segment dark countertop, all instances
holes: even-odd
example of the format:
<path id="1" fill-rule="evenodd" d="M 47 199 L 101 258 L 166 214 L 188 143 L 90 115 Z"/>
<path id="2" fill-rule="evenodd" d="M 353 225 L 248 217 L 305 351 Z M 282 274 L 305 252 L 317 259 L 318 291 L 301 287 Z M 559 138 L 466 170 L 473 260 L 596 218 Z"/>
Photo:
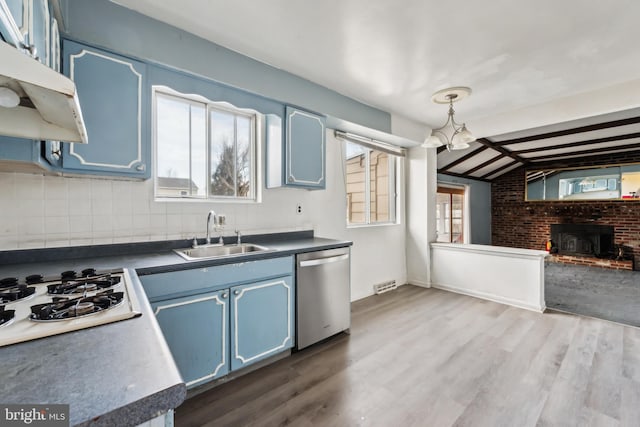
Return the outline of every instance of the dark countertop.
<path id="1" fill-rule="evenodd" d="M 85 251 L 69 250 L 69 254 L 64 253 L 65 248 L 36 251 L 42 251 L 42 256 L 38 262 L 38 255 L 29 255 L 35 251 L 12 251 L 16 255 L 0 257 L 0 277 L 25 277 L 32 274 L 41 274 L 45 276 L 56 275 L 65 270 L 80 270 L 90 267 L 100 270 L 123 268 L 135 269 L 139 276 L 143 275 L 197 268 L 254 260 L 273 258 L 301 253 L 353 245 L 351 241 L 346 241 L 316 237 L 305 232 L 292 233 L 292 239 L 285 239 L 280 236 L 271 240 L 270 235 L 251 236 L 243 237 L 243 243 L 254 243 L 266 246 L 272 251 L 258 252 L 206 260 L 188 261 L 173 252 L 173 248 L 190 248 L 190 241 L 175 241 L 164 243 L 137 245 L 139 244 L 107 245 L 112 247 L 119 246 L 123 249 L 116 254 L 103 250 L 104 254 L 96 254 L 104 248 L 89 249 Z M 230 242 L 232 238 L 225 238 L 225 241 Z M 80 252 L 87 256 L 79 256 Z"/>
<path id="2" fill-rule="evenodd" d="M 186 395 L 186 388 L 176 367 L 138 278 L 132 273 L 135 289 L 139 297 L 143 313 L 141 317 L 101 326 L 0 348 L 0 375 L 3 385 L 0 391 L 0 403 L 57 403 L 70 404 L 71 425 L 87 425 L 122 426 L 139 424 L 181 404 Z M 244 242 L 268 246 L 272 251 L 200 261 L 187 261 L 173 252 L 173 248 L 189 247 L 189 241 L 153 242 L 141 244 L 108 245 L 93 247 L 48 249 L 0 252 L 0 278 L 12 276 L 22 278 L 31 274 L 56 275 L 65 270 L 80 270 L 91 267 L 101 270 L 123 268 L 135 269 L 138 275 L 150 274 L 285 256 L 300 253 L 349 246 L 353 242 L 314 237 L 312 232 L 291 233 L 242 237 Z"/>

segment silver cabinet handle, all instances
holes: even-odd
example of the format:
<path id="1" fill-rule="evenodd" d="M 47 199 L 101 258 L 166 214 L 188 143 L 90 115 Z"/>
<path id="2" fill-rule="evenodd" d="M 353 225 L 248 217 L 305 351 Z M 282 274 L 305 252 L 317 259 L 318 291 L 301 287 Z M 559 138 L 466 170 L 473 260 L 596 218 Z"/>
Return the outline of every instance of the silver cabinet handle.
<path id="1" fill-rule="evenodd" d="M 224 293 L 220 296 L 222 296 L 222 298 L 226 299 L 228 297 L 228 293 L 224 292 L 226 293 Z"/>
<path id="2" fill-rule="evenodd" d="M 303 261 L 299 262 L 300 267 L 316 266 L 319 265 L 336 262 L 349 259 L 349 254 L 343 254 L 343 255 L 327 257 Z"/>
<path id="3" fill-rule="evenodd" d="M 140 164 L 135 167 L 135 169 L 138 171 L 145 171 L 145 166 L 144 164 Z"/>
<path id="4" fill-rule="evenodd" d="M 237 296 L 238 295 L 240 294 L 240 291 L 238 290 L 236 290 L 232 293 Z"/>

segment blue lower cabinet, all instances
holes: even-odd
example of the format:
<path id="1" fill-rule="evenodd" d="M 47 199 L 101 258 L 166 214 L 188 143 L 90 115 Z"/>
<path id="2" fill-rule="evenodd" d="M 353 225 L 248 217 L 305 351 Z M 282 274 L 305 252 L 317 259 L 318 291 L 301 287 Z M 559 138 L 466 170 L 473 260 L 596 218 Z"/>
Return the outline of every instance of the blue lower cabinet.
<path id="1" fill-rule="evenodd" d="M 229 370 L 228 351 L 229 347 L 228 322 L 229 311 L 228 307 L 229 297 L 229 290 L 213 292 L 181 298 L 152 303 L 152 308 L 179 370 L 188 387 L 193 387 L 219 377 L 226 375 Z"/>
<path id="2" fill-rule="evenodd" d="M 231 287 L 231 370 L 235 370 L 286 350 L 293 346 L 294 326 L 294 291 L 292 275 L 239 286 Z"/>

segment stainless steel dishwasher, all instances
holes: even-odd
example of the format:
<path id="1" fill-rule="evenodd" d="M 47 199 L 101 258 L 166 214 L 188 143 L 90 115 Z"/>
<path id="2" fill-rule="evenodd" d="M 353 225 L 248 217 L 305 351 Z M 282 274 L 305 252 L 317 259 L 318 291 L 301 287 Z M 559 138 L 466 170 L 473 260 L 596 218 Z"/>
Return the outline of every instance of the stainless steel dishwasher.
<path id="1" fill-rule="evenodd" d="M 296 297 L 297 301 L 296 310 L 296 320 L 297 348 L 302 349 L 333 335 L 349 329 L 350 325 L 350 247 L 341 248 L 300 254 L 296 256 Z"/>

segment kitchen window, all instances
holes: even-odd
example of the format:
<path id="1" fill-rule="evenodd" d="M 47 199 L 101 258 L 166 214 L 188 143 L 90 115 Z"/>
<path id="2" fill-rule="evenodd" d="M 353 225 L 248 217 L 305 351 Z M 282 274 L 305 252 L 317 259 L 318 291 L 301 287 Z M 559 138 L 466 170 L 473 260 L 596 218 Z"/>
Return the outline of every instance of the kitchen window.
<path id="1" fill-rule="evenodd" d="M 396 222 L 396 170 L 397 156 L 385 151 L 347 141 L 345 153 L 345 169 L 347 204 L 347 226 L 354 226 L 382 224 L 391 224 Z"/>
<path id="2" fill-rule="evenodd" d="M 198 97 L 193 98 L 165 92 L 154 89 L 155 166 L 155 193 L 157 198 L 192 199 L 214 199 L 228 201 L 256 201 L 256 130 L 257 114 L 234 108 L 228 104 L 212 103 Z"/>

